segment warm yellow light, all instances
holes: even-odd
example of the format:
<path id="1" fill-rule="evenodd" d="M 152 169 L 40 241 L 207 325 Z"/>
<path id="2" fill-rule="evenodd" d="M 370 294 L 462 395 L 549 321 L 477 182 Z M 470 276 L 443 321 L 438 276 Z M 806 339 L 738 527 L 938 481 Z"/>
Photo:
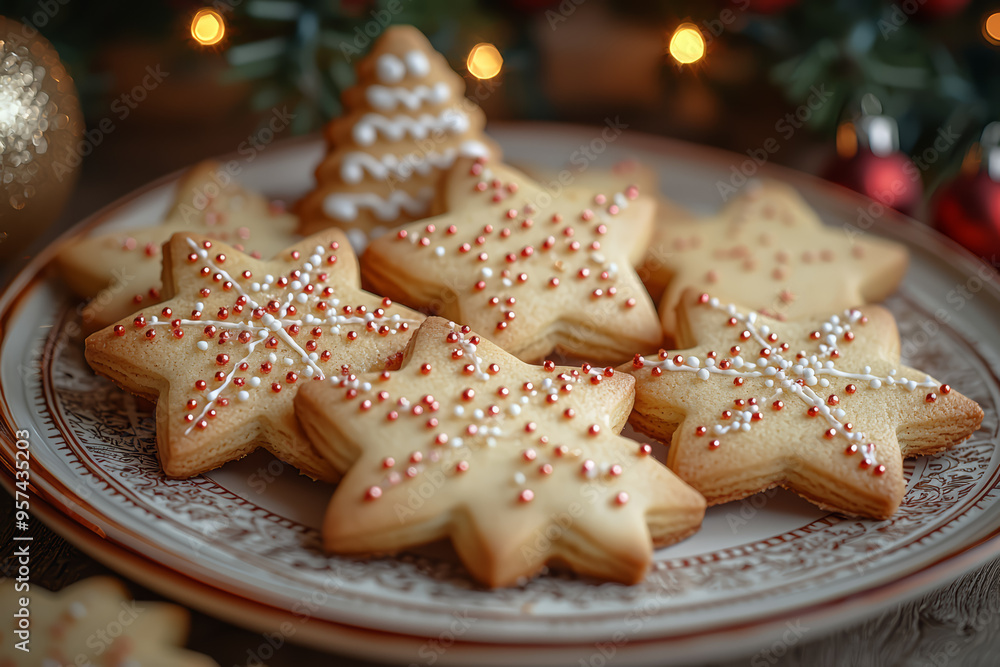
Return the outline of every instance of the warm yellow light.
<path id="1" fill-rule="evenodd" d="M 494 45 L 487 43 L 480 43 L 473 47 L 469 54 L 467 61 L 467 67 L 469 72 L 478 79 L 489 79 L 495 77 L 501 70 L 503 59 L 499 51 Z"/>
<path id="2" fill-rule="evenodd" d="M 704 38 L 696 25 L 689 23 L 684 23 L 679 26 L 674 33 L 669 43 L 669 54 L 681 64 L 689 64 L 699 61 L 704 57 L 706 46 Z"/>
<path id="3" fill-rule="evenodd" d="M 201 44 L 207 46 L 216 44 L 223 39 L 225 32 L 225 24 L 223 18 L 218 12 L 213 9 L 202 9 L 196 13 L 191 22 L 191 34 L 194 39 Z"/>
<path id="4" fill-rule="evenodd" d="M 987 40 L 996 45 L 1000 45 L 1000 11 L 993 13 L 985 19 L 983 26 L 983 33 Z"/>
<path id="5" fill-rule="evenodd" d="M 855 129 L 852 123 L 843 123 L 837 128 L 836 139 L 836 149 L 837 153 L 840 157 L 845 159 L 853 157 L 857 152 L 857 137 Z"/>

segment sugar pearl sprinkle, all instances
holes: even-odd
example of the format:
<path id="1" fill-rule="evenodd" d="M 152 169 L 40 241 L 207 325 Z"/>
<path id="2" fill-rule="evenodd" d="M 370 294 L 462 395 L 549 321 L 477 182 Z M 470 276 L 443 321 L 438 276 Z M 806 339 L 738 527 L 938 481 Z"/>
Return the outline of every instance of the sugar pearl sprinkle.
<path id="1" fill-rule="evenodd" d="M 547 286 L 548 290 L 575 290 L 589 309 L 614 307 L 627 310 L 635 307 L 634 282 L 621 282 L 621 267 L 631 270 L 624 255 L 607 253 L 602 245 L 610 237 L 630 234 L 626 221 L 617 218 L 639 194 L 635 185 L 610 197 L 599 193 L 581 210 L 557 210 L 555 205 L 537 207 L 527 190 L 496 177 L 483 161 L 476 161 L 470 174 L 478 179 L 471 191 L 474 196 L 486 198 L 484 208 L 495 214 L 484 227 L 479 216 L 474 226 L 467 217 L 458 226 L 428 225 L 394 236 L 398 242 L 408 242 L 443 262 L 452 262 L 456 258 L 464 260 L 458 269 L 468 282 L 468 287 L 459 287 L 460 298 L 466 299 L 470 308 L 493 314 L 491 335 L 497 335 L 525 324 L 517 318 L 517 304 L 531 295 L 524 286 L 537 284 Z"/>
<path id="2" fill-rule="evenodd" d="M 158 344 L 174 345 L 195 352 L 189 363 L 204 369 L 185 399 L 187 411 L 179 415 L 189 435 L 194 429 L 207 430 L 222 408 L 289 393 L 283 390 L 307 379 L 323 379 L 338 372 L 339 366 L 330 371 L 329 365 L 343 363 L 344 349 L 348 350 L 360 336 L 380 338 L 408 330 L 420 323 L 391 312 L 391 302 L 385 299 L 378 309 L 342 302 L 337 280 L 330 278 L 339 244 L 315 247 L 311 256 L 296 250 L 281 256 L 289 268 L 287 275 L 256 275 L 236 258 L 214 250 L 212 242 L 186 239 L 191 252 L 182 260 L 202 281 L 195 294 L 178 296 L 168 304 L 156 306 L 157 315 L 138 314 L 125 332 L 110 334 L 117 340 L 130 331 Z M 158 327 L 175 333 L 162 341 L 154 335 Z M 193 307 L 180 303 L 180 299 L 194 301 Z M 331 345 L 340 349 L 336 356 L 329 349 Z M 202 315 L 216 312 L 215 319 Z"/>
<path id="3" fill-rule="evenodd" d="M 890 370 L 886 376 L 874 376 L 866 365 L 861 373 L 841 371 L 836 365 L 840 349 L 853 343 L 868 320 L 859 310 L 848 310 L 842 315 L 833 315 L 803 341 L 794 341 L 794 345 L 807 344 L 812 351 L 781 342 L 779 335 L 758 319 L 757 312 L 741 313 L 732 305 L 722 305 L 717 298 L 702 293 L 697 302 L 724 313 L 735 344 L 726 352 L 709 353 L 704 360 L 696 356 L 670 356 L 664 351 L 652 360 L 637 354 L 633 368 L 649 368 L 653 376 L 662 378 L 664 371 L 693 373 L 704 382 L 721 375 L 737 392 L 745 380 L 762 378 L 764 386 L 773 391 L 773 395 L 754 397 L 741 394 L 722 410 L 717 424 L 691 426 L 696 437 L 704 437 L 709 448 L 714 450 L 725 442 L 718 437 L 731 433 L 750 432 L 757 421 L 780 418 L 816 419 L 817 434 L 825 439 L 846 441 L 845 453 L 849 456 L 860 453 L 859 467 L 879 476 L 886 468 L 878 463 L 875 444 L 869 441 L 864 433 L 855 431 L 842 404 L 845 398 L 857 394 L 859 387 L 874 390 L 893 388 L 914 393 L 918 389 L 934 389 L 941 395 L 942 388 L 928 375 L 919 381 L 897 376 L 897 369 Z"/>
<path id="4" fill-rule="evenodd" d="M 386 381 L 371 379 L 372 375 L 343 374 L 329 380 L 343 391 L 344 408 L 352 419 L 371 420 L 387 427 L 375 448 L 380 451 L 376 465 L 363 468 L 369 476 L 362 477 L 364 502 L 376 501 L 398 485 L 432 483 L 470 483 L 481 493 L 488 493 L 486 477 L 477 475 L 510 464 L 513 470 L 509 478 L 499 480 L 500 491 L 513 506 L 565 504 L 564 492 L 556 492 L 550 480 L 569 476 L 584 484 L 592 484 L 612 508 L 627 504 L 630 490 L 623 488 L 630 467 L 646 457 L 646 452 L 618 442 L 606 415 L 585 415 L 582 401 L 586 395 L 603 392 L 602 382 L 591 379 L 614 377 L 615 370 L 584 365 L 576 370 L 547 363 L 534 373 L 524 373 L 522 363 L 504 354 L 484 359 L 479 348 L 484 341 L 467 327 L 449 323 L 449 332 L 418 333 L 411 346 L 412 357 L 404 369 L 390 372 Z M 457 375 L 462 381 L 457 392 L 452 379 Z M 452 387 L 443 394 L 439 387 Z M 567 413 L 567 404 L 576 408 Z"/>

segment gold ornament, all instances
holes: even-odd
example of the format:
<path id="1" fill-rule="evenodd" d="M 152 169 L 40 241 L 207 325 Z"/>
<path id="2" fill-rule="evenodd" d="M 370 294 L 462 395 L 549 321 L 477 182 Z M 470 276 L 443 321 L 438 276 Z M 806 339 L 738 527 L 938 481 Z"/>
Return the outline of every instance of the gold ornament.
<path id="1" fill-rule="evenodd" d="M 60 213 L 76 179 L 79 158 L 69 163 L 64 158 L 78 150 L 83 130 L 82 114 L 73 81 L 64 68 L 55 49 L 34 27 L 0 16 L 0 259 L 10 260 L 53 222 Z"/>

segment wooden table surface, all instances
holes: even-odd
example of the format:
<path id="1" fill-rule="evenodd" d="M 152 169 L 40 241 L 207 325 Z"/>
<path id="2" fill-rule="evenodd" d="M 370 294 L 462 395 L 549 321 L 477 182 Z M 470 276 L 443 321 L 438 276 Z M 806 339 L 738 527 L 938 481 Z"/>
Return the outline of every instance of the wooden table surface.
<path id="1" fill-rule="evenodd" d="M 808 630 L 800 643 L 790 646 L 776 646 L 773 653 L 748 655 L 719 667 L 787 665 L 826 666 L 971 666 L 994 667 L 1000 664 L 1000 558 L 937 591 L 898 606 L 874 618 L 859 618 L 857 625 L 828 636 L 819 628 Z M 253 129 L 253 118 L 232 123 L 224 132 L 206 132 L 202 126 L 156 126 L 155 131 L 137 118 L 126 123 L 86 160 L 80 182 L 62 219 L 41 238 L 35 250 L 65 228 L 140 185 L 204 157 L 228 152 Z M 116 573 L 85 555 L 35 520 L 30 531 L 34 538 L 32 583 L 55 590 L 88 576 Z M 210 656 L 223 666 L 254 664 L 247 651 L 260 645 L 262 636 L 192 610 L 192 630 L 187 646 Z M 368 665 L 372 663 L 322 653 L 287 643 L 266 663 L 272 667 L 307 665 Z M 13 503 L 9 495 L 3 493 L 0 511 L 0 537 L 3 547 L 0 569 L 5 577 L 13 571 Z M 138 600 L 159 600 L 163 597 L 132 582 L 126 582 Z M 0 286 L 17 267 L 15 263 L 0 270 Z M 141 155 L 136 154 L 136 145 L 143 146 Z"/>

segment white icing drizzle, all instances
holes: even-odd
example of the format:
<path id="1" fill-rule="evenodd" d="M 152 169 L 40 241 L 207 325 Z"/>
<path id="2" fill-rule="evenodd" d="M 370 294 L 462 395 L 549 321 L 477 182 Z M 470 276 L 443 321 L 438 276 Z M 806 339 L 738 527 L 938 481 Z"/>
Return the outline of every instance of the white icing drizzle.
<path id="1" fill-rule="evenodd" d="M 867 465 L 877 464 L 874 445 L 865 442 L 866 434 L 845 429 L 846 412 L 842 409 L 830 406 L 812 387 L 830 387 L 830 377 L 866 382 L 871 389 L 879 389 L 885 385 L 896 386 L 911 392 L 919 388 L 937 388 L 938 384 L 928 375 L 921 381 L 897 377 L 895 368 L 885 376 L 871 375 L 871 366 L 865 366 L 863 373 L 846 372 L 836 368 L 831 353 L 835 351 L 838 338 L 849 332 L 862 316 L 859 310 L 847 310 L 842 317 L 835 314 L 821 326 L 817 353 L 798 352 L 801 358 L 783 356 L 781 348 L 766 338 L 772 333 L 766 324 L 758 324 L 756 312 L 740 313 L 734 305 L 722 306 L 717 298 L 711 298 L 707 305 L 724 312 L 741 324 L 754 341 L 769 352 L 769 357 L 748 360 L 739 355 L 728 358 L 730 368 L 719 368 L 720 359 L 708 358 L 704 360 L 690 355 L 677 365 L 675 358 L 649 359 L 640 356 L 643 366 L 655 367 L 664 371 L 693 373 L 700 379 L 708 381 L 712 375 L 734 378 L 765 378 L 765 386 L 776 390 L 769 398 L 757 398 L 757 406 L 747 402 L 746 409 L 732 409 L 729 424 L 714 424 L 709 431 L 717 436 L 736 431 L 749 432 L 752 427 L 753 416 L 760 411 L 760 406 L 770 404 L 784 395 L 792 394 L 809 408 L 815 408 L 833 431 L 857 446 Z"/>
<path id="2" fill-rule="evenodd" d="M 359 119 L 352 129 L 352 137 L 360 146 L 369 146 L 377 140 L 379 132 L 391 141 L 401 141 L 408 134 L 415 139 L 424 139 L 432 132 L 437 131 L 458 134 L 467 131 L 469 127 L 469 119 L 465 112 L 456 108 L 446 109 L 436 116 L 425 113 L 415 117 L 404 114 L 400 114 L 390 117 L 377 113 L 367 113 Z"/>
<path id="3" fill-rule="evenodd" d="M 419 85 L 412 88 L 374 84 L 365 89 L 366 100 L 373 107 L 381 111 L 392 111 L 401 105 L 411 111 L 419 109 L 423 104 L 443 104 L 451 98 L 451 88 L 444 82 L 437 82 L 431 86 Z"/>
<path id="4" fill-rule="evenodd" d="M 324 213 L 330 217 L 343 221 L 352 221 L 356 219 L 360 208 L 370 208 L 380 221 L 390 221 L 399 217 L 400 213 L 404 210 L 411 216 L 418 217 L 427 213 L 434 196 L 434 188 L 424 187 L 415 196 L 403 190 L 395 190 L 386 199 L 374 193 L 340 193 L 328 196 L 324 201 Z"/>
<path id="5" fill-rule="evenodd" d="M 443 170 L 451 167 L 457 157 L 489 157 L 489 150 L 481 141 L 469 140 L 462 143 L 458 150 L 450 147 L 440 152 L 430 151 L 425 153 L 413 152 L 401 157 L 390 153 L 377 158 L 369 153 L 361 151 L 353 151 L 345 154 L 341 166 L 341 177 L 346 183 L 355 184 L 363 180 L 365 170 L 374 178 L 385 179 L 391 175 L 405 181 L 414 173 L 426 176 L 433 169 Z"/>
<path id="6" fill-rule="evenodd" d="M 151 327 L 160 326 L 172 328 L 190 326 L 202 328 L 211 325 L 220 330 L 226 330 L 237 335 L 247 331 L 252 337 L 246 344 L 246 354 L 233 364 L 220 385 L 204 394 L 207 400 L 200 413 L 184 431 L 187 436 L 194 427 L 215 405 L 218 398 L 232 382 L 240 365 L 250 359 L 255 348 L 272 336 L 279 339 L 298 355 L 298 360 L 287 357 L 283 360 L 286 366 L 301 365 L 299 371 L 306 377 L 325 378 L 322 369 L 316 363 L 317 353 L 306 352 L 288 332 L 286 328 L 294 324 L 302 326 L 330 325 L 330 333 L 339 334 L 341 325 L 364 324 L 377 321 L 381 324 L 391 326 L 390 333 L 397 333 L 399 323 L 420 324 L 415 320 L 402 319 L 398 314 L 377 319 L 371 311 L 362 316 L 337 314 L 336 308 L 329 308 L 321 318 L 308 313 L 298 319 L 288 317 L 289 306 L 295 301 L 300 304 L 308 301 L 297 298 L 305 293 L 294 293 L 310 280 L 310 274 L 320 263 L 325 250 L 322 246 L 315 246 L 314 253 L 299 267 L 300 279 L 292 282 L 276 317 L 266 312 L 256 324 L 250 316 L 243 322 L 233 320 L 177 318 L 173 320 L 152 316 L 147 324 Z M 225 281 L 231 282 L 234 293 L 246 298 L 246 307 L 251 311 L 262 307 L 249 293 L 262 291 L 259 282 L 245 288 L 241 281 L 213 261 L 208 251 L 187 237 L 186 242 L 202 261 Z M 248 384 L 256 389 L 260 384 L 259 377 L 250 377 Z M 249 394 L 242 390 L 237 393 L 237 398 L 242 401 L 249 400 Z M 335 307 L 341 303 L 338 298 L 327 298 L 328 303 Z M 206 353 L 210 346 L 202 346 L 199 340 L 194 347 Z M 205 304 L 198 302 L 195 310 L 202 311 Z M 273 363 L 278 361 L 273 352 L 268 359 Z M 265 276 L 267 283 L 273 283 L 274 276 Z"/>

